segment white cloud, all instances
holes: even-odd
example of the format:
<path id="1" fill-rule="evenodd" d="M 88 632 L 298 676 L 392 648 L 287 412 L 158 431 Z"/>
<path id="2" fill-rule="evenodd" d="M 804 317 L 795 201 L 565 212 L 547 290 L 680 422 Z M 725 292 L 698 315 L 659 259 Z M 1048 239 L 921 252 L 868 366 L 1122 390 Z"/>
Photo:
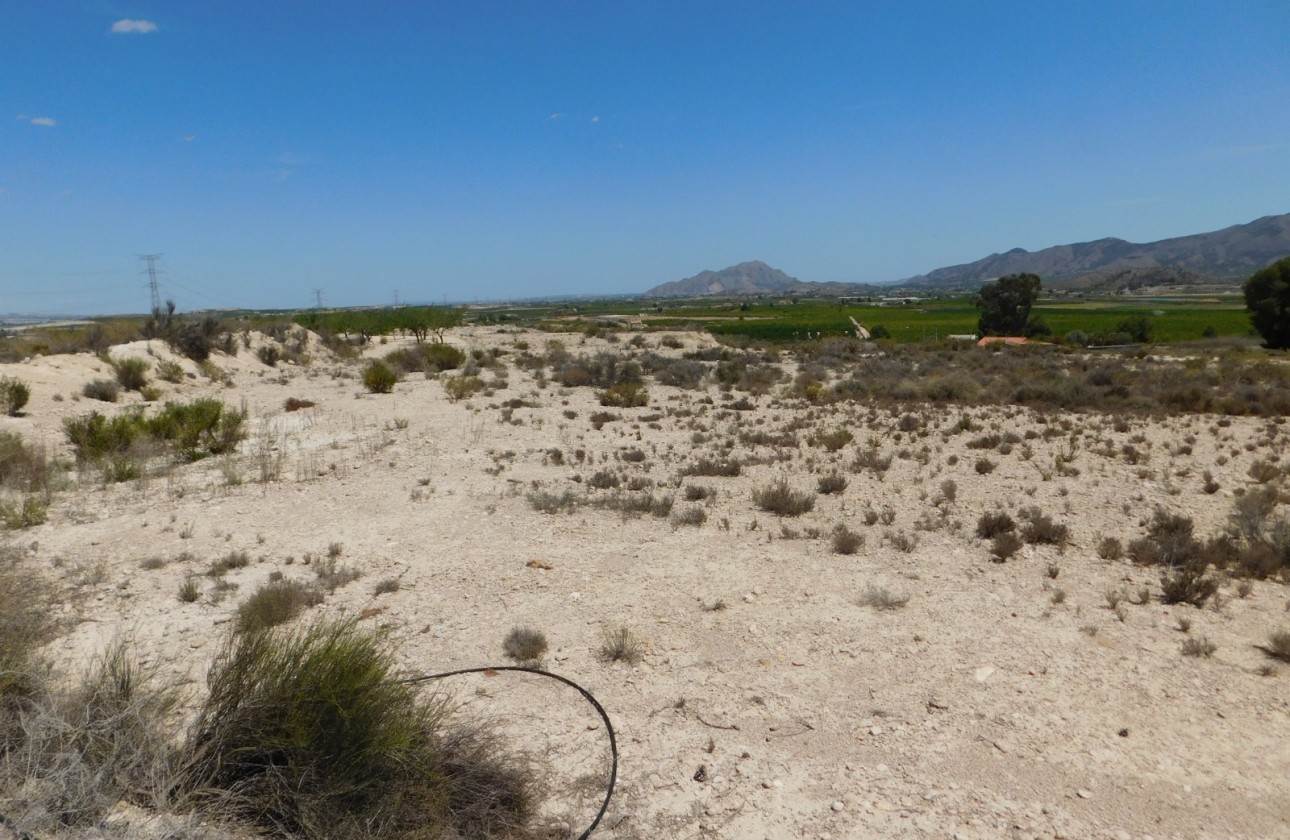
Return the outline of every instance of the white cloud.
<path id="1" fill-rule="evenodd" d="M 592 123 L 598 123 L 602 120 L 601 119 L 597 114 L 597 116 L 593 116 L 590 121 Z"/>
<path id="2" fill-rule="evenodd" d="M 189 135 L 185 135 L 181 138 L 188 142 L 192 142 L 197 138 L 197 134 L 191 134 Z"/>
<path id="3" fill-rule="evenodd" d="M 57 125 L 57 120 L 51 117 L 43 116 L 34 117 L 24 114 L 18 114 L 17 119 L 24 121 L 36 126 L 49 127 L 53 127 Z"/>
<path id="4" fill-rule="evenodd" d="M 114 23 L 109 31 L 114 34 L 145 34 L 157 32 L 158 28 L 155 22 L 145 20 L 127 19 L 123 19 Z"/>
<path id="5" fill-rule="evenodd" d="M 556 112 L 551 114 L 547 119 L 551 121 L 556 121 L 561 119 L 565 115 L 559 112 Z"/>

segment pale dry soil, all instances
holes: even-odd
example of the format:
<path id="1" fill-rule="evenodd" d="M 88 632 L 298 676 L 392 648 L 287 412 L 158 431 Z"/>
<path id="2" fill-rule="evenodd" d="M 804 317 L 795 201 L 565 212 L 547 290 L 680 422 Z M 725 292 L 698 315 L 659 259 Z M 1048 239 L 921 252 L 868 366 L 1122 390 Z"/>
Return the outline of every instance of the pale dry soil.
<path id="1" fill-rule="evenodd" d="M 362 575 L 305 615 L 362 614 L 364 624 L 391 632 L 407 674 L 502 663 L 503 635 L 517 624 L 541 629 L 552 643 L 545 666 L 586 686 L 609 709 L 621 748 L 618 787 L 598 837 L 849 838 L 1290 838 L 1290 672 L 1264 673 L 1266 634 L 1290 623 L 1284 585 L 1258 581 L 1244 598 L 1226 581 L 1218 608 L 1161 605 L 1158 570 L 1098 558 L 1102 537 L 1137 538 L 1157 505 L 1195 517 L 1198 536 L 1222 528 L 1251 462 L 1271 453 L 1246 451 L 1268 422 L 1207 417 L 1138 420 L 1122 433 L 1098 416 L 1048 416 L 1005 408 L 969 410 L 980 431 L 952 433 L 963 411 L 927 409 L 921 430 L 895 437 L 897 413 L 755 396 L 756 411 L 723 413 L 720 390 L 684 391 L 650 384 L 651 402 L 594 431 L 588 417 L 599 409 L 593 388 L 538 387 L 528 373 L 508 366 L 506 388 L 453 403 L 440 382 L 414 375 L 385 396 L 365 393 L 358 363 L 337 361 L 319 347 L 310 365 L 267 368 L 249 351 L 213 359 L 231 378 L 226 386 L 196 375 L 166 389 L 165 400 L 214 395 L 250 411 L 252 435 L 235 456 L 180 466 L 156 465 L 149 479 L 106 486 L 88 469 L 52 502 L 47 523 L 7 536 L 70 593 L 59 609 L 67 630 L 47 652 L 71 672 L 117 637 L 197 695 L 238 603 L 277 571 L 307 580 L 332 543 Z M 576 836 L 597 808 L 608 766 L 606 734 L 588 705 L 553 681 L 506 673 L 440 682 L 471 716 L 498 725 L 528 754 L 547 792 L 543 818 L 555 836 Z M 77 397 L 83 383 L 111 372 L 89 355 L 39 358 L 0 369 L 33 385 L 27 415 L 0 424 L 65 455 L 62 418 L 120 408 Z M 526 498 L 535 489 L 600 494 L 585 483 L 600 468 L 652 480 L 685 511 L 684 484 L 715 489 L 700 527 L 582 507 L 571 513 L 538 513 Z M 981 512 L 1036 506 L 1071 528 L 1068 546 L 1028 546 L 1006 563 L 991 563 L 987 544 L 972 534 Z M 808 416 L 797 450 L 733 445 L 730 455 L 765 459 L 734 478 L 678 478 L 678 469 L 747 429 L 776 428 Z M 751 492 L 781 476 L 803 491 L 836 465 L 851 481 L 841 496 L 822 496 L 801 519 L 783 520 L 755 508 Z M 966 449 L 967 441 L 986 431 L 1042 431 L 1064 421 L 1077 433 L 1030 440 L 1031 457 Z M 466 350 L 529 343 L 539 353 L 549 336 L 469 327 L 447 337 Z M 644 661 L 606 663 L 598 656 L 604 627 L 627 625 L 644 640 Z M 253 562 L 227 577 L 239 587 L 220 599 L 203 570 L 231 550 L 247 551 Z M 848 467 L 870 439 L 894 460 L 882 478 Z M 1146 465 L 1092 453 L 1092 436 L 1119 447 L 1142 434 Z M 834 454 L 806 443 L 812 431 L 847 427 L 856 439 Z M 866 537 L 853 556 L 832 554 L 828 533 L 840 522 Z M 1184 657 L 1180 618 L 1218 647 L 1211 658 Z M 1104 593 L 1146 585 L 1154 597 L 1115 615 Z M 880 611 L 857 602 L 869 586 L 909 597 L 904 608 Z M 181 603 L 175 593 L 194 574 L 205 591 L 197 603 Z M 162 345 L 139 342 L 112 352 L 170 358 Z M 1058 453 L 1073 454 L 1078 476 L 1051 474 Z M 892 525 L 864 525 L 864 511 L 894 510 Z M 534 402 L 503 420 L 500 405 L 513 397 Z M 317 407 L 287 414 L 286 397 L 314 400 Z M 919 541 L 906 553 L 884 535 L 904 533 Z M 1206 468 L 1222 486 L 1213 496 L 1200 490 Z M 610 347 L 567 337 L 573 353 Z M 999 464 L 989 476 L 973 469 L 983 453 Z M 1197 436 L 1191 454 L 1171 454 L 1188 433 Z M 937 503 L 946 479 L 956 482 L 956 499 Z M 625 464 L 617 456 L 637 446 L 645 461 Z M 391 577 L 400 589 L 378 596 L 373 589 Z M 708 339 L 681 333 L 686 350 Z"/>

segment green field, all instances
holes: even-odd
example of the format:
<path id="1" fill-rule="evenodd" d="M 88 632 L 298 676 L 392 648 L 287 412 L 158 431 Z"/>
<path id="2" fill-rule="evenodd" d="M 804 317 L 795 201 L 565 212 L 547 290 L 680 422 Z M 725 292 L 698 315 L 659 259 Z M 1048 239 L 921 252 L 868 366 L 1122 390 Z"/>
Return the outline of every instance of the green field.
<path id="1" fill-rule="evenodd" d="M 967 298 L 922 301 L 912 305 L 841 304 L 835 301 L 672 303 L 659 304 L 634 301 L 578 303 L 578 319 L 594 320 L 611 314 L 640 316 L 647 327 L 705 329 L 717 335 L 740 336 L 775 342 L 789 342 L 818 337 L 852 335 L 851 317 L 867 328 L 884 327 L 897 342 L 938 341 L 952 334 L 975 334 L 978 311 Z M 1237 296 L 1196 298 L 1168 298 L 1133 300 L 1041 301 L 1033 310 L 1045 320 L 1056 337 L 1078 330 L 1090 336 L 1111 335 L 1128 316 L 1145 314 L 1150 321 L 1155 341 L 1168 343 L 1203 339 L 1208 328 L 1219 337 L 1243 337 L 1251 334 L 1248 314 Z M 577 329 L 578 321 L 567 320 L 570 308 L 537 307 L 527 310 L 507 310 L 517 320 L 540 320 L 549 328 Z M 563 314 L 565 321 L 547 320 Z"/>

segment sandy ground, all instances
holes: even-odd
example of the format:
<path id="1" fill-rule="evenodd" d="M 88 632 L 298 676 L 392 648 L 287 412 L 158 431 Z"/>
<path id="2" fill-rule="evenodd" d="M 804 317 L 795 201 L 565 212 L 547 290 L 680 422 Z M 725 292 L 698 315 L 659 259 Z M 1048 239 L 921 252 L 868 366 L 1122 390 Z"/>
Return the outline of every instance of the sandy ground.
<path id="1" fill-rule="evenodd" d="M 239 601 L 276 572 L 307 579 L 330 546 L 363 574 L 312 612 L 354 614 L 392 633 L 408 674 L 503 663 L 501 639 L 516 624 L 542 629 L 552 644 L 546 667 L 587 687 L 610 711 L 621 749 L 618 789 L 597 838 L 1290 838 L 1290 674 L 1256 647 L 1290 620 L 1285 586 L 1257 581 L 1245 598 L 1227 581 L 1218 609 L 1161 605 L 1158 571 L 1098 557 L 1102 537 L 1137 538 L 1157 505 L 1193 516 L 1199 536 L 1221 529 L 1253 460 L 1281 454 L 1260 420 L 1186 417 L 1113 428 L 1109 417 L 1036 414 L 1004 408 L 969 411 L 980 431 L 950 434 L 964 412 L 926 409 L 921 429 L 896 436 L 896 413 L 755 397 L 756 411 L 722 411 L 727 395 L 650 385 L 651 403 L 595 430 L 588 417 L 600 409 L 591 388 L 537 387 L 529 373 L 510 367 L 506 389 L 451 403 L 441 383 L 415 375 L 386 396 L 365 393 L 357 365 L 316 355 L 311 365 L 267 368 L 249 351 L 216 359 L 230 385 L 195 376 L 164 388 L 166 400 L 213 395 L 250 410 L 252 434 L 237 456 L 166 468 L 140 481 L 106 486 L 89 471 L 53 501 L 47 523 L 7 537 L 66 587 L 68 631 L 48 652 L 77 669 L 112 639 L 126 637 L 165 673 L 182 676 L 196 695 Z M 469 713 L 497 724 L 527 750 L 546 785 L 552 836 L 575 836 L 595 813 L 608 762 L 605 733 L 588 705 L 552 680 L 505 673 L 440 682 Z M 0 419 L 0 427 L 65 454 L 62 418 L 120 408 L 78 397 L 82 385 L 111 371 L 90 355 L 41 358 L 0 368 L 33 386 L 25 417 Z M 536 512 L 526 496 L 537 489 L 598 494 L 586 481 L 605 468 L 677 496 L 674 514 L 699 504 L 708 517 L 699 527 L 585 507 L 559 514 Z M 972 534 L 982 512 L 1035 506 L 1071 528 L 1068 546 L 1027 546 L 1005 564 L 991 563 L 987 544 Z M 680 467 L 749 429 L 777 430 L 798 423 L 801 447 L 783 451 L 734 443 L 732 455 L 764 458 L 735 478 L 679 478 Z M 751 492 L 780 476 L 802 491 L 835 467 L 851 480 L 841 496 L 819 496 L 812 512 L 786 521 L 756 509 Z M 221 599 L 205 576 L 201 601 L 180 603 L 179 585 L 234 549 L 253 557 Z M 983 433 L 1060 428 L 1069 429 L 990 456 L 998 469 L 980 476 L 969 440 Z M 448 336 L 463 349 L 541 347 L 550 336 L 469 327 Z M 602 662 L 602 630 L 622 624 L 645 640 L 641 664 Z M 894 461 L 883 478 L 848 468 L 871 437 Z M 828 534 L 840 522 L 866 537 L 854 556 L 833 554 Z M 835 454 L 806 443 L 812 432 L 847 427 L 856 439 Z M 1182 656 L 1180 621 L 1218 646 L 1211 658 Z M 909 597 L 903 609 L 880 610 L 858 603 L 870 586 Z M 1111 611 L 1106 592 L 1150 586 L 1152 601 Z M 1093 452 L 1105 442 L 1148 454 L 1139 465 Z M 1072 454 L 1079 476 L 1046 476 L 1059 453 Z M 112 352 L 170 357 L 162 345 L 141 342 Z M 684 502 L 687 483 L 715 489 L 713 500 Z M 895 521 L 865 526 L 864 511 L 888 507 Z M 566 339 L 574 353 L 608 348 L 601 340 Z M 313 409 L 285 413 L 287 396 L 315 401 Z M 1222 485 L 1213 496 L 1200 490 L 1205 469 Z M 394 578 L 399 590 L 376 596 L 376 583 Z M 534 402 L 503 418 L 505 400 Z M 620 460 L 632 448 L 646 453 L 641 463 Z M 688 350 L 705 339 L 678 333 Z"/>

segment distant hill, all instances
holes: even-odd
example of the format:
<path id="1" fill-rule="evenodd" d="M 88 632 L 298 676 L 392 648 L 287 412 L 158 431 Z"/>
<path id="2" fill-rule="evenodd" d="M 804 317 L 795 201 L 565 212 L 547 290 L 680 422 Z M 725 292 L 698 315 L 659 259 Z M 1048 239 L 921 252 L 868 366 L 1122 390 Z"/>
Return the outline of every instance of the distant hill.
<path id="1" fill-rule="evenodd" d="M 1290 214 L 1262 218 L 1216 231 L 1138 244 L 1115 238 L 1051 247 L 1033 253 L 1020 248 L 962 265 L 946 267 L 899 282 L 900 286 L 936 288 L 976 288 L 985 282 L 1004 275 L 1026 272 L 1039 274 L 1046 287 L 1079 289 L 1087 291 L 1177 285 L 1233 285 L 1256 270 L 1290 254 Z"/>
<path id="2" fill-rule="evenodd" d="M 805 294 L 842 295 L 855 294 L 869 294 L 877 291 L 877 287 L 864 284 L 803 282 L 761 261 L 749 261 L 717 271 L 707 270 L 688 278 L 661 284 L 645 292 L 643 296 L 652 298 L 675 297 L 734 296 Z"/>

